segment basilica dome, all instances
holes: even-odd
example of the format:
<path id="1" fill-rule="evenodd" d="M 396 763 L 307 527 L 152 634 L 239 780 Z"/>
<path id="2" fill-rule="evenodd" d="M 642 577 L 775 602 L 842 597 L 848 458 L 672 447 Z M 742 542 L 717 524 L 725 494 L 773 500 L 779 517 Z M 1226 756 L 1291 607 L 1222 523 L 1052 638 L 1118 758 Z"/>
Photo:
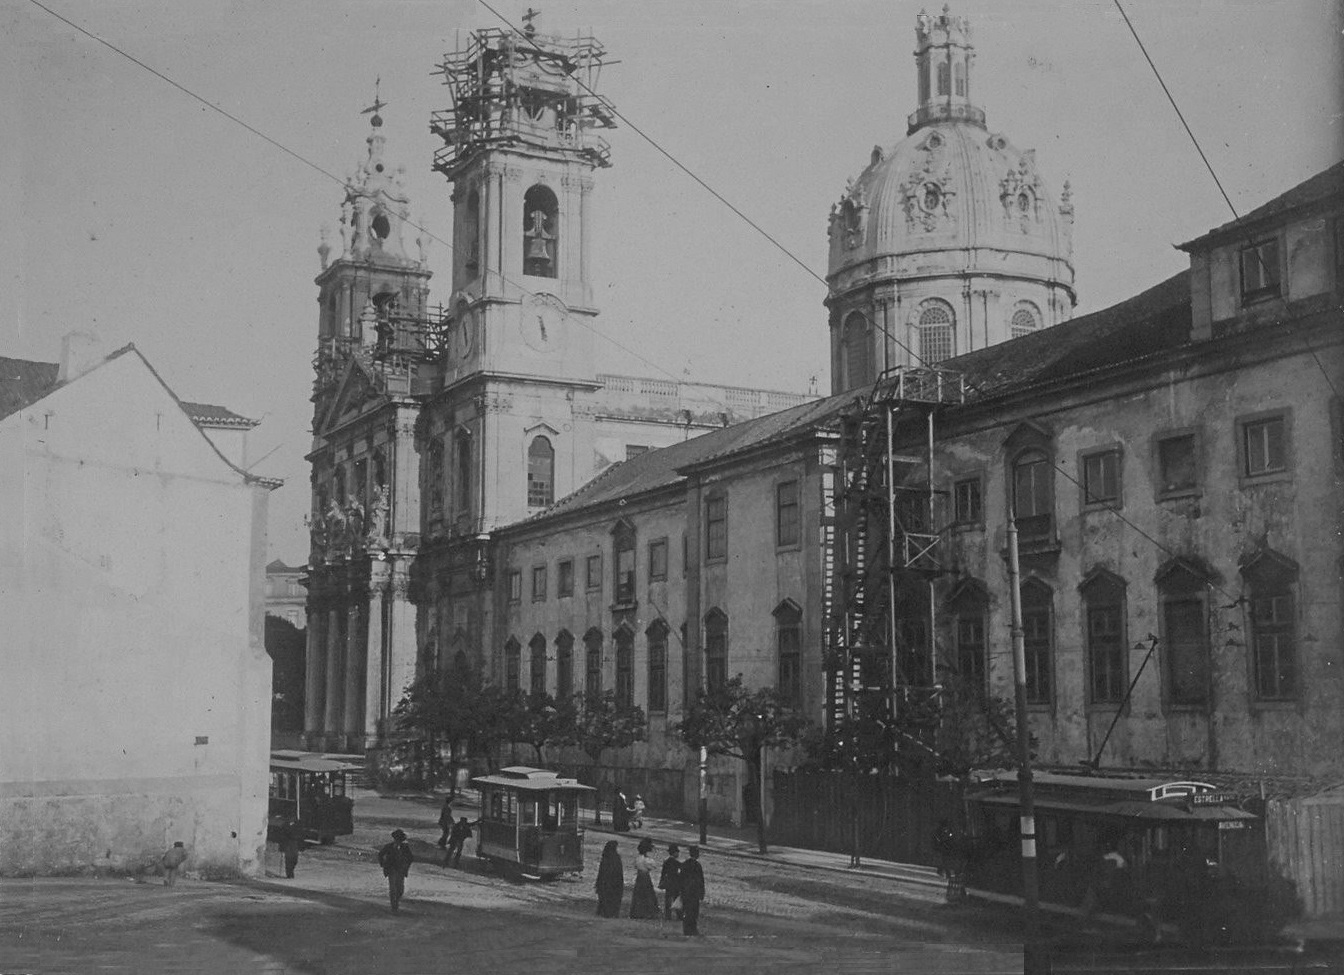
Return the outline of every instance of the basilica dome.
<path id="1" fill-rule="evenodd" d="M 1069 319 L 1075 303 L 1072 240 L 1073 209 L 1067 182 L 1058 204 L 1037 169 L 1034 150 L 1019 150 L 1004 135 L 991 131 L 971 95 L 971 68 L 974 56 L 967 19 L 952 16 L 946 6 L 940 16 L 919 15 L 916 27 L 916 74 L 920 98 L 904 139 L 889 147 L 875 146 L 863 171 L 849 182 L 829 219 L 828 305 L 831 310 L 833 391 L 838 392 L 871 382 L 883 369 L 898 365 L 927 365 Z"/>

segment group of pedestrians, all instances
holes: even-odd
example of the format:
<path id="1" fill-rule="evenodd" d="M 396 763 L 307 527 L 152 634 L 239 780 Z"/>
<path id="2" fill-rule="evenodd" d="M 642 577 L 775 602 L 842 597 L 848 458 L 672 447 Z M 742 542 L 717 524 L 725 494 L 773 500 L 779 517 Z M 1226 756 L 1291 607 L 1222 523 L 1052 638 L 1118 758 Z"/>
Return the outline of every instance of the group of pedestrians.
<path id="1" fill-rule="evenodd" d="M 668 847 L 668 855 L 662 864 L 657 888 L 664 891 L 662 913 L 664 920 L 670 920 L 674 910 L 681 920 L 684 935 L 697 935 L 700 907 L 705 895 L 705 881 L 699 858 L 699 846 L 689 846 L 689 860 L 680 861 L 680 846 L 673 844 Z M 595 884 L 598 902 L 597 914 L 609 918 L 619 917 L 625 888 L 624 869 L 617 840 L 609 840 L 604 848 Z M 639 842 L 634 862 L 635 876 L 629 916 L 636 919 L 658 918 L 659 912 L 658 897 L 652 881 L 652 872 L 657 865 L 652 857 L 654 841 L 646 837 Z M 673 908 L 679 899 L 681 908 Z"/>
<path id="2" fill-rule="evenodd" d="M 460 867 L 461 855 L 466 843 L 473 835 L 473 827 L 479 825 L 480 820 L 471 821 L 465 816 L 460 817 L 454 822 L 451 807 L 452 797 L 447 797 L 444 802 L 438 821 L 441 832 L 437 845 L 445 850 L 444 867 Z"/>

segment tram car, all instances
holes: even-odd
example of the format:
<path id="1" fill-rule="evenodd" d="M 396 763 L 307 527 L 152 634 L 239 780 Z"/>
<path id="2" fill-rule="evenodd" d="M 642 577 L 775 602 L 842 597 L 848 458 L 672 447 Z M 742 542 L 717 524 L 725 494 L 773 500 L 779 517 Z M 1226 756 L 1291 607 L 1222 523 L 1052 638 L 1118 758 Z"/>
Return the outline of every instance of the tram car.
<path id="1" fill-rule="evenodd" d="M 597 790 L 552 771 L 522 766 L 512 766 L 487 775 L 474 777 L 471 784 L 480 790 L 481 806 L 476 854 L 509 874 L 532 879 L 548 879 L 566 873 L 577 873 L 583 871 L 582 799 Z"/>
<path id="2" fill-rule="evenodd" d="M 295 750 L 271 752 L 270 767 L 271 778 L 268 811 L 268 838 L 276 839 L 289 822 L 295 822 L 305 838 L 317 840 L 324 845 L 334 842 L 335 837 L 353 833 L 353 801 L 347 794 L 347 776 L 360 766 L 323 756 Z"/>

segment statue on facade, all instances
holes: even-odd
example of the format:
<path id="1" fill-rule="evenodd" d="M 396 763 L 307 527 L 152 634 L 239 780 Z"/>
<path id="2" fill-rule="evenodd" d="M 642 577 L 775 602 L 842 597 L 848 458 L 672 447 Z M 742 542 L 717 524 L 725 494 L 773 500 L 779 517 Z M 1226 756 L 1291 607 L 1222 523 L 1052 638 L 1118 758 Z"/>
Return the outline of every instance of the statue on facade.
<path id="1" fill-rule="evenodd" d="M 377 487 L 369 515 L 368 527 L 366 535 L 366 545 L 371 548 L 386 548 L 388 544 L 388 523 L 390 508 L 390 493 L 386 484 L 381 484 Z"/>
<path id="2" fill-rule="evenodd" d="M 326 553 L 328 557 L 336 552 L 344 549 L 347 545 L 348 521 L 347 517 L 339 502 L 334 497 L 329 503 L 327 510 L 324 515 L 324 525 L 326 540 Z"/>

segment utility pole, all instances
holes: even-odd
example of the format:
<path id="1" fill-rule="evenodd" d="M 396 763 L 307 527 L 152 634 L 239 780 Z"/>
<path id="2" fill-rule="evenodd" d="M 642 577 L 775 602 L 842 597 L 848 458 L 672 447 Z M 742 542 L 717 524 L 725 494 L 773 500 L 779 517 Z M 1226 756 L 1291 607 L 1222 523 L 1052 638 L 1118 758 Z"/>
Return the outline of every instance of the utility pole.
<path id="1" fill-rule="evenodd" d="M 699 765 L 699 844 L 707 844 L 707 777 L 708 755 L 707 746 L 700 746 Z"/>
<path id="2" fill-rule="evenodd" d="M 1020 584 L 1018 536 L 1014 512 L 1010 512 L 1010 518 L 1007 530 L 1011 613 L 1011 632 L 1015 693 L 1015 709 L 1019 755 L 1020 828 L 1024 901 L 1024 975 L 1041 975 L 1050 971 L 1049 959 L 1040 940 L 1038 877 L 1033 782 L 1031 766 L 1031 739 L 1028 720 L 1026 692 L 1026 667 Z"/>

